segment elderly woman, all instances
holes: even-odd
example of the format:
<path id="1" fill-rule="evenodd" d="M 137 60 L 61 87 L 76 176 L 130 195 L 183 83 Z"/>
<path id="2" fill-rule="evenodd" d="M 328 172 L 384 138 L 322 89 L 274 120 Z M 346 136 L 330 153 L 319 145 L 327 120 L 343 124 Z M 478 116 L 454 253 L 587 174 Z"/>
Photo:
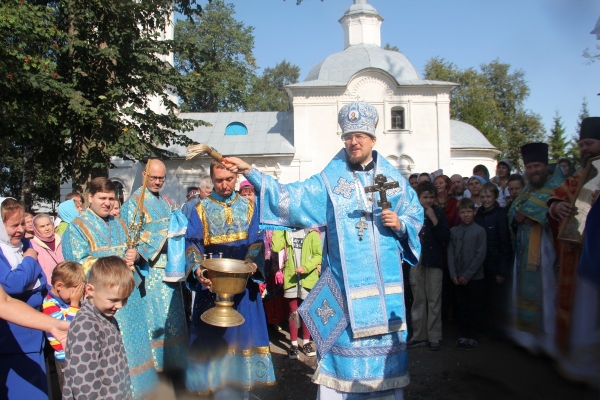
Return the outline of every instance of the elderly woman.
<path id="1" fill-rule="evenodd" d="M 61 237 L 54 232 L 53 223 L 49 215 L 45 214 L 40 214 L 33 218 L 34 233 L 35 237 L 31 241 L 33 249 L 37 251 L 38 255 L 38 261 L 46 277 L 47 282 L 51 282 L 52 272 L 57 264 L 63 261 Z"/>
<path id="2" fill-rule="evenodd" d="M 69 224 L 76 218 L 77 218 L 80 212 L 80 208 L 74 199 L 70 199 L 62 203 L 58 207 L 58 215 L 61 220 L 60 224 L 55 228 L 55 233 L 62 235 L 66 230 Z"/>
<path id="3" fill-rule="evenodd" d="M 41 307 L 46 285 L 46 280 L 41 267 L 37 260 L 37 252 L 31 248 L 30 240 L 24 238 L 24 210 L 22 205 L 12 198 L 0 198 L 0 211 L 3 222 L 0 226 L 0 284 L 7 294 L 26 303 L 38 311 Z M 0 385 L 0 398 L 7 399 L 48 399 L 48 391 L 43 351 L 44 336 L 41 331 L 26 328 L 0 320 L 0 378 L 5 383 Z"/>

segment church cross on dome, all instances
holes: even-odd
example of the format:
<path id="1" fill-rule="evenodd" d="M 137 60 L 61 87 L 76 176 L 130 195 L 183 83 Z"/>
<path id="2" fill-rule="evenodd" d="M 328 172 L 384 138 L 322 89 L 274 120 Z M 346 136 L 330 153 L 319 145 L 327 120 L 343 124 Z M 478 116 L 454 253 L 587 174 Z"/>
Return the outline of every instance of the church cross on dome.
<path id="1" fill-rule="evenodd" d="M 368 1 L 366 0 L 354 0 L 354 4 L 368 4 Z"/>

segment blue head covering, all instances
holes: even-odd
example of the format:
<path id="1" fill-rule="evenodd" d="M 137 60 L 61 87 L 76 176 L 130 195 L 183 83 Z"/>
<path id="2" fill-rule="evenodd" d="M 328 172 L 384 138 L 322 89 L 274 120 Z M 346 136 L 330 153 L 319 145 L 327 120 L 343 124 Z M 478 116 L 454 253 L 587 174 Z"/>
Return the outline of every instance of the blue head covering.
<path id="1" fill-rule="evenodd" d="M 482 177 L 478 175 L 474 175 L 469 178 L 469 181 L 474 178 L 478 179 L 483 186 L 487 181 Z"/>
<path id="2" fill-rule="evenodd" d="M 62 203 L 58 207 L 58 215 L 61 219 L 63 221 L 70 223 L 76 218 L 77 218 L 79 214 L 73 198 Z"/>

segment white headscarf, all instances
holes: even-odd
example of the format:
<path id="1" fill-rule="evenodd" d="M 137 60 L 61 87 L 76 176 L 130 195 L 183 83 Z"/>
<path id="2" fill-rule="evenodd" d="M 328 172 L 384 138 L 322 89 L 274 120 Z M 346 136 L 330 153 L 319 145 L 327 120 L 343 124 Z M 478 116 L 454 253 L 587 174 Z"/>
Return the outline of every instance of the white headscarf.
<path id="1" fill-rule="evenodd" d="M 23 257 L 23 247 L 22 242 L 15 246 L 11 244 L 10 239 L 7 233 L 3 222 L 0 226 L 0 248 L 11 266 L 11 269 L 15 269 L 19 265 L 22 263 Z M 2 204 L 6 198 L 0 197 L 0 209 Z"/>

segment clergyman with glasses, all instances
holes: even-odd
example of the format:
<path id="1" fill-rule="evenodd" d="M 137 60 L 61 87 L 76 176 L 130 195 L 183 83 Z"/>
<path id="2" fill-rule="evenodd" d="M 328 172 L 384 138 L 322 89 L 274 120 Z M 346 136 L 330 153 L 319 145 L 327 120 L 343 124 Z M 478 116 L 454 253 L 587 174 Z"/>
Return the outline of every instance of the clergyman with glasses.
<path id="1" fill-rule="evenodd" d="M 144 281 L 146 293 L 147 310 L 146 314 L 155 367 L 158 372 L 164 372 L 172 374 L 183 374 L 187 364 L 188 335 L 181 283 L 163 282 L 167 260 L 167 242 L 168 226 L 171 214 L 171 206 L 166 198 L 160 195 L 160 191 L 164 185 L 166 177 L 166 169 L 164 163 L 157 159 L 150 159 L 146 191 L 143 197 L 143 205 L 140 212 L 144 212 L 143 223 L 137 248 L 139 257 L 136 263 L 142 275 L 146 275 Z M 120 214 L 128 226 L 133 222 L 136 207 L 141 198 L 142 189 L 140 186 L 123 205 Z M 142 170 L 142 178 L 146 179 L 146 171 Z"/>
<path id="2" fill-rule="evenodd" d="M 403 260 L 414 266 L 420 257 L 419 233 L 423 223 L 423 210 L 416 194 L 402 175 L 380 154 L 372 149 L 376 143 L 377 109 L 366 102 L 353 102 L 341 108 L 338 115 L 344 147 L 320 173 L 303 182 L 282 185 L 238 158 L 228 157 L 225 164 L 231 172 L 244 174 L 260 195 L 262 224 L 307 228 L 327 226 L 327 243 L 323 261 L 323 274 L 304 302 L 307 325 L 318 349 L 320 359 L 313 380 L 319 387 L 319 399 L 324 400 L 348 398 L 351 392 L 353 397 L 403 399 L 403 387 L 409 383 L 403 282 L 401 265 Z M 381 192 L 373 191 L 379 182 L 378 175 L 383 175 L 387 181 Z"/>

